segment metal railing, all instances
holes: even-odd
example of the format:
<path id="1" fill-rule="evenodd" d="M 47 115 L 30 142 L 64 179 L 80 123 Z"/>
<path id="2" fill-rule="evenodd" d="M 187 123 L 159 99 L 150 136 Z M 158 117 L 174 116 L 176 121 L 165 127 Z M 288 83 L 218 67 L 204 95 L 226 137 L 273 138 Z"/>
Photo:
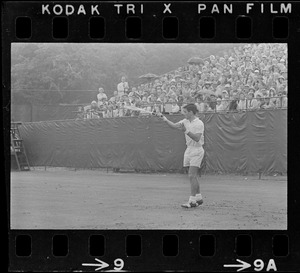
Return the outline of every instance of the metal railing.
<path id="1" fill-rule="evenodd" d="M 170 103 L 154 102 L 145 102 L 134 104 L 127 104 L 129 105 L 133 105 L 144 110 L 156 113 L 159 112 L 163 114 L 181 114 L 182 105 L 183 106 L 189 103 L 194 103 L 197 107 L 199 113 L 211 113 L 253 111 L 261 109 L 269 110 L 278 109 L 287 109 L 287 96 L 279 96 L 275 97 L 267 97 L 239 100 L 241 99 L 224 99 L 219 102 L 218 100 L 214 100 L 197 102 L 177 102 L 174 106 Z M 110 118 L 121 117 L 125 117 L 146 116 L 151 114 L 141 111 L 130 110 L 124 107 L 124 104 L 110 104 L 100 107 L 85 110 L 79 111 L 76 119 Z M 179 111 L 174 111 L 175 106 Z"/>

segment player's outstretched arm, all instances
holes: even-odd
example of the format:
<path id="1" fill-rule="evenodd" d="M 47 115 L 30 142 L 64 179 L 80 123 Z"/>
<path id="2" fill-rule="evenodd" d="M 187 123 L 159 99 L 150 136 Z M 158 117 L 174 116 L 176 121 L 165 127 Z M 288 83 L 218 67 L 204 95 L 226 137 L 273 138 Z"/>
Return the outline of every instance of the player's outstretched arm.
<path id="1" fill-rule="evenodd" d="M 171 128 L 182 130 L 182 124 L 178 123 L 174 123 L 166 118 L 165 116 L 160 113 L 158 114 L 157 115 L 157 116 L 167 123 Z"/>

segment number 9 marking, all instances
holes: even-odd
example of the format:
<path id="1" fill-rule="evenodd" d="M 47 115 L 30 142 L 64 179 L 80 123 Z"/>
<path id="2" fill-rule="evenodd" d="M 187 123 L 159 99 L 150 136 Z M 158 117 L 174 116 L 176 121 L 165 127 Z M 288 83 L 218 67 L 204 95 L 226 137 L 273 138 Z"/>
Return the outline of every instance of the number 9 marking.
<path id="1" fill-rule="evenodd" d="M 257 271 L 261 271 L 264 267 L 264 262 L 260 259 L 256 259 L 254 262 L 254 266 L 255 266 L 254 270 Z"/>
<path id="2" fill-rule="evenodd" d="M 124 261 L 121 259 L 119 258 L 114 260 L 114 266 L 115 264 L 114 270 L 122 270 L 124 266 Z"/>

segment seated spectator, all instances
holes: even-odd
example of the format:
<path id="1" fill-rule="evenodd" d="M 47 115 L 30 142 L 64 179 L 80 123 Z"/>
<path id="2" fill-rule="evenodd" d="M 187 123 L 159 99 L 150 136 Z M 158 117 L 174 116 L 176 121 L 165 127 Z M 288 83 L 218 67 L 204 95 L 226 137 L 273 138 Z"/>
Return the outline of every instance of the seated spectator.
<path id="1" fill-rule="evenodd" d="M 138 92 L 136 88 L 137 87 L 132 87 L 131 92 L 129 92 L 128 96 L 131 97 L 135 96 L 139 96 Z"/>
<path id="2" fill-rule="evenodd" d="M 177 103 L 180 108 L 180 110 L 183 105 L 184 99 L 184 98 L 181 94 L 179 97 L 178 95 L 178 99 Z"/>
<path id="3" fill-rule="evenodd" d="M 224 111 L 228 111 L 229 110 L 230 100 L 229 94 L 226 92 L 223 97 L 222 99 L 222 103 L 223 105 Z"/>
<path id="4" fill-rule="evenodd" d="M 141 87 L 138 87 L 138 89 L 137 93 L 140 98 L 141 98 L 145 95 L 146 91 L 145 93 L 145 88 L 143 84 L 142 83 Z"/>
<path id="5" fill-rule="evenodd" d="M 287 92 L 285 91 L 282 92 L 283 97 L 282 102 L 282 108 L 287 108 L 288 104 L 288 101 Z"/>
<path id="6" fill-rule="evenodd" d="M 283 97 L 283 93 L 284 92 L 280 91 L 278 92 L 278 96 L 276 100 L 276 108 L 283 108 L 284 104 Z"/>
<path id="7" fill-rule="evenodd" d="M 123 107 L 127 106 L 131 106 L 130 99 L 129 101 L 129 97 L 126 93 L 123 97 L 124 97 L 124 103 Z M 124 116 L 131 116 L 131 112 L 133 111 L 130 110 L 125 108 L 124 111 Z"/>
<path id="8" fill-rule="evenodd" d="M 162 113 L 163 111 L 163 104 L 161 102 L 157 101 L 153 104 L 152 110 L 153 112 L 158 113 Z"/>
<path id="9" fill-rule="evenodd" d="M 156 102 L 157 100 L 157 98 L 154 92 L 153 91 L 149 97 L 148 95 L 147 102 L 151 104 L 152 103 Z"/>
<path id="10" fill-rule="evenodd" d="M 230 101 L 228 109 L 230 111 L 235 111 L 237 110 L 238 102 L 238 94 L 236 90 L 235 89 L 232 93 L 231 101 Z"/>
<path id="11" fill-rule="evenodd" d="M 80 120 L 85 118 L 85 114 L 84 109 L 82 106 L 79 106 L 76 112 L 77 113 L 76 118 L 76 120 Z"/>
<path id="12" fill-rule="evenodd" d="M 210 96 L 205 96 L 204 99 L 204 112 L 212 112 L 213 110 L 209 107 L 211 100 Z"/>
<path id="13" fill-rule="evenodd" d="M 118 95 L 118 91 L 114 91 L 113 96 L 108 100 L 111 102 L 118 102 L 120 98 Z"/>
<path id="14" fill-rule="evenodd" d="M 196 98 L 196 102 L 195 104 L 197 108 L 199 113 L 205 112 L 204 111 L 205 107 L 204 104 L 203 95 L 201 94 L 199 95 L 197 95 Z"/>
<path id="15" fill-rule="evenodd" d="M 277 79 L 276 85 L 276 89 L 279 90 L 280 90 L 285 87 L 285 85 L 284 80 L 285 80 L 283 76 L 279 76 Z"/>
<path id="16" fill-rule="evenodd" d="M 262 94 L 261 93 L 257 93 L 256 98 L 257 104 L 258 102 L 257 107 L 257 109 L 262 108 L 263 108 L 263 106 L 265 103 L 265 101 Z"/>
<path id="17" fill-rule="evenodd" d="M 106 104 L 105 111 L 103 113 L 103 117 L 106 118 L 112 118 L 113 116 L 113 103 L 109 101 L 108 100 L 107 106 Z"/>
<path id="18" fill-rule="evenodd" d="M 166 94 L 169 96 L 173 95 L 177 96 L 176 93 L 176 86 L 175 85 L 171 85 L 168 93 Z"/>
<path id="19" fill-rule="evenodd" d="M 228 93 L 226 94 L 230 95 L 231 89 L 231 84 L 227 83 L 226 85 L 225 83 L 225 89 L 224 90 Z"/>
<path id="20" fill-rule="evenodd" d="M 275 108 L 274 104 L 271 103 L 270 98 L 271 97 L 265 97 L 264 100 L 264 104 L 261 105 L 261 108 L 264 109 L 273 109 Z"/>
<path id="21" fill-rule="evenodd" d="M 120 99 L 116 105 L 117 105 L 118 111 L 118 115 L 119 117 L 123 117 L 125 113 L 124 104 L 125 106 L 124 97 L 125 96 L 121 96 Z"/>
<path id="22" fill-rule="evenodd" d="M 224 99 L 226 95 L 229 95 L 227 91 L 225 90 L 223 90 L 221 96 L 222 99 Z"/>
<path id="23" fill-rule="evenodd" d="M 247 106 L 248 110 L 258 109 L 257 108 L 257 102 L 254 98 L 254 92 L 250 91 L 248 94 L 247 102 Z"/>
<path id="24" fill-rule="evenodd" d="M 103 116 L 101 112 L 96 101 L 92 101 L 91 104 L 90 111 L 88 117 L 89 118 L 98 118 L 103 117 Z"/>
<path id="25" fill-rule="evenodd" d="M 276 106 L 276 100 L 277 100 L 276 96 L 275 89 L 271 87 L 269 90 L 269 94 L 268 94 L 270 98 L 270 102 L 275 108 Z"/>
<path id="26" fill-rule="evenodd" d="M 222 96 L 222 93 L 225 88 L 225 78 L 226 77 L 222 76 L 220 82 L 220 84 L 216 87 L 216 91 L 215 92 L 216 96 Z"/>
<path id="27" fill-rule="evenodd" d="M 237 106 L 237 110 L 242 111 L 248 110 L 247 109 L 247 101 L 245 95 L 246 94 L 242 92 L 239 94 L 239 98 Z"/>
<path id="28" fill-rule="evenodd" d="M 221 112 L 225 110 L 224 108 L 224 104 L 221 98 L 219 96 L 216 101 L 217 101 L 216 110 L 216 112 Z"/>
<path id="29" fill-rule="evenodd" d="M 119 117 L 119 110 L 116 102 L 112 102 L 112 116 L 115 117 Z"/>
<path id="30" fill-rule="evenodd" d="M 213 111 L 217 110 L 216 109 L 217 101 L 216 101 L 217 99 L 215 94 L 211 94 L 210 97 L 209 108 Z"/>
<path id="31" fill-rule="evenodd" d="M 206 81 L 204 84 L 203 88 L 202 89 L 202 90 L 205 94 L 206 92 L 209 93 L 210 91 L 214 91 L 212 89 L 211 83 L 212 84 L 210 81 Z"/>
<path id="32" fill-rule="evenodd" d="M 141 102 L 141 108 L 148 111 L 152 111 L 152 108 L 149 104 L 147 100 L 148 98 L 147 96 L 143 96 Z M 147 115 L 149 114 L 142 113 L 141 111 L 140 115 Z"/>
<path id="33" fill-rule="evenodd" d="M 177 103 L 176 100 L 175 100 L 172 98 L 170 98 L 168 103 L 171 104 L 171 112 L 170 110 L 169 114 L 178 114 L 180 112 L 180 108 Z"/>

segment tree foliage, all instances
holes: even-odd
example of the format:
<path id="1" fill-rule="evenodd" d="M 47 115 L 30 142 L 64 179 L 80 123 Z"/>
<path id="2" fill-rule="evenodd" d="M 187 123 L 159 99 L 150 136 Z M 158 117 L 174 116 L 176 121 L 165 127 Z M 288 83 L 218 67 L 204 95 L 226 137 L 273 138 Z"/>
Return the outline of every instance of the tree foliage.
<path id="1" fill-rule="evenodd" d="M 103 87 L 108 95 L 111 96 L 122 76 L 126 76 L 130 86 L 135 86 L 140 84 L 138 76 L 148 73 L 154 73 L 160 75 L 176 69 L 181 66 L 187 65 L 187 61 L 190 57 L 197 56 L 204 58 L 212 54 L 221 54 L 222 50 L 227 50 L 233 47 L 235 44 L 96 44 L 54 43 L 16 43 L 12 45 L 11 54 L 11 77 L 12 99 L 13 103 L 49 104 L 70 103 L 86 103 L 96 98 L 97 91 L 99 87 Z"/>

